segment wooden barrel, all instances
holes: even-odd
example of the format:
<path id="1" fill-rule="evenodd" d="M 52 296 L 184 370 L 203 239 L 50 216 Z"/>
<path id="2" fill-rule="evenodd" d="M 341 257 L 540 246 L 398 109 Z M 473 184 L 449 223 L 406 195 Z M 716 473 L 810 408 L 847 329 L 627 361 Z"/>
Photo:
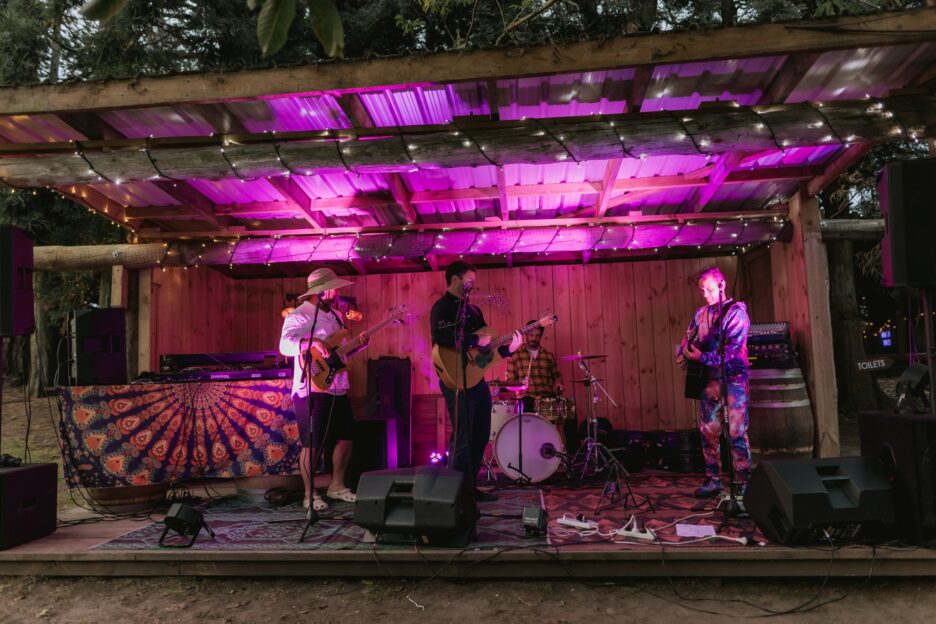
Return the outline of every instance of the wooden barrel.
<path id="1" fill-rule="evenodd" d="M 806 384 L 800 369 L 750 369 L 749 424 L 748 431 L 752 452 L 762 458 L 801 457 L 811 457 L 813 453 L 814 437 L 814 421 Z"/>
<path id="2" fill-rule="evenodd" d="M 160 483 L 137 486 L 104 487 L 88 488 L 88 497 L 93 507 L 100 512 L 107 513 L 132 513 L 151 510 L 162 502 L 169 487 L 168 481 Z"/>

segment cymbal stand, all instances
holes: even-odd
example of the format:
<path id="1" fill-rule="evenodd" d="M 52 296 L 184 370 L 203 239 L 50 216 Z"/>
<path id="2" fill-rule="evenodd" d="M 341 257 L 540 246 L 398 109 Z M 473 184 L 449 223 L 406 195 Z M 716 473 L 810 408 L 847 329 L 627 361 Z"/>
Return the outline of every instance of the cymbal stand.
<path id="1" fill-rule="evenodd" d="M 599 456 L 608 468 L 608 473 L 603 487 L 601 496 L 596 504 L 594 514 L 597 515 L 601 512 L 605 498 L 609 499 L 606 507 L 611 508 L 619 499 L 623 510 L 627 511 L 627 502 L 629 498 L 635 510 L 641 508 L 629 483 L 630 474 L 608 448 L 600 442 L 595 442 L 593 448 L 597 456 Z M 651 513 L 655 513 L 655 509 L 650 498 L 646 496 L 645 500 Z"/>
<path id="2" fill-rule="evenodd" d="M 601 391 L 614 407 L 618 407 L 618 405 L 590 369 L 584 360 L 579 360 L 579 365 L 585 377 L 584 384 L 586 388 L 588 407 L 586 411 L 586 437 L 573 460 L 573 466 L 579 454 L 584 455 L 580 476 L 581 480 L 590 472 L 589 467 L 593 465 L 592 474 L 602 472 L 609 467 L 607 456 L 600 454 L 596 448 L 599 444 L 597 439 L 598 433 L 598 426 L 597 405 L 600 400 L 595 388 Z"/>

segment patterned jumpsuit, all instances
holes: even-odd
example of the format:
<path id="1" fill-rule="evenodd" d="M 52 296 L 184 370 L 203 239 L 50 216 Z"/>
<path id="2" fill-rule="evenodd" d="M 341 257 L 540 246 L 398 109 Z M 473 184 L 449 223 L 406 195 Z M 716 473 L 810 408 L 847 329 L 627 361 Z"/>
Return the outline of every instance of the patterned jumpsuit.
<path id="1" fill-rule="evenodd" d="M 749 422 L 748 405 L 748 357 L 746 341 L 750 322 L 744 303 L 728 300 L 722 304 L 726 310 L 723 325 L 725 333 L 724 345 L 729 432 L 732 458 L 737 482 L 743 484 L 748 482 L 751 470 L 751 455 L 747 432 Z M 705 367 L 709 379 L 700 398 L 700 427 L 707 478 L 718 481 L 721 477 L 720 437 L 722 428 L 720 409 L 721 401 L 720 373 L 718 349 L 719 341 L 718 305 L 704 305 L 696 311 L 680 346 L 679 356 L 692 336 L 698 334 L 694 342 L 702 353 L 700 361 Z"/>

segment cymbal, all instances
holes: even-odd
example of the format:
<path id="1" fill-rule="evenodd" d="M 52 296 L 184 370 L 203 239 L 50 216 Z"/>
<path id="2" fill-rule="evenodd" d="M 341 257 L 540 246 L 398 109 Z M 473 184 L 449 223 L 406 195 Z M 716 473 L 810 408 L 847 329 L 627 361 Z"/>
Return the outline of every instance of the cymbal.
<path id="1" fill-rule="evenodd" d="M 608 357 L 605 355 L 587 355 L 578 354 L 574 355 L 562 356 L 559 360 L 566 361 L 577 361 L 595 359 L 602 359 Z"/>

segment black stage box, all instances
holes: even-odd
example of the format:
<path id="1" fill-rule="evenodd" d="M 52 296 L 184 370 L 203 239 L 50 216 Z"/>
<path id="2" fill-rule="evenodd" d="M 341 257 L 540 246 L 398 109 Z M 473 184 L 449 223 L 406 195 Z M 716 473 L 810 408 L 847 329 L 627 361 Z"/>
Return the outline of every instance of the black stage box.
<path id="1" fill-rule="evenodd" d="M 473 536 L 478 514 L 475 502 L 462 473 L 437 466 L 420 466 L 414 468 L 369 472 L 362 475 L 358 486 L 354 514 L 354 523 L 376 534 L 395 537 L 403 536 L 414 537 L 423 545 L 465 547 Z"/>
<path id="2" fill-rule="evenodd" d="M 57 487 L 58 465 L 53 463 L 25 464 L 18 467 L 0 468 L 0 550 L 26 543 L 50 534 L 56 530 L 57 518 Z"/>
<path id="3" fill-rule="evenodd" d="M 893 489 L 876 459 L 864 457 L 827 459 L 799 459 L 764 461 L 754 470 L 743 500 L 745 509 L 770 541 L 785 544 L 822 543 L 849 541 L 862 537 L 881 535 L 895 523 L 896 517 Z"/>

